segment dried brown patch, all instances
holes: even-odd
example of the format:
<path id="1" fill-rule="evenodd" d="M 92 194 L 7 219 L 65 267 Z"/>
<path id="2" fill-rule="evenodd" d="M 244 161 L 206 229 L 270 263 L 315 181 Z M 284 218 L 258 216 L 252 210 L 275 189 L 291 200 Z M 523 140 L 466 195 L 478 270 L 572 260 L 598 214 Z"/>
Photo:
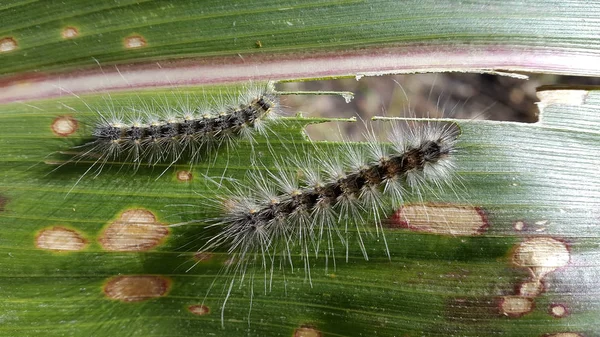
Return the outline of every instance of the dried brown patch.
<path id="1" fill-rule="evenodd" d="M 436 204 L 430 203 L 426 204 L 412 204 L 406 205 L 395 212 L 389 222 L 391 228 L 406 228 L 415 231 L 429 232 L 443 235 L 462 236 L 469 236 L 478 235 L 484 232 L 489 226 L 486 214 L 481 208 L 472 206 L 448 204 Z"/>
<path id="2" fill-rule="evenodd" d="M 527 226 L 527 225 L 524 221 L 520 220 L 513 222 L 513 228 L 517 231 L 523 231 Z"/>
<path id="3" fill-rule="evenodd" d="M 69 39 L 77 37 L 79 34 L 77 28 L 73 27 L 69 26 L 71 27 L 66 27 L 62 30 L 61 35 L 64 39 Z"/>
<path id="4" fill-rule="evenodd" d="M 66 137 L 72 134 L 77 131 L 78 127 L 78 123 L 75 119 L 70 116 L 59 116 L 53 120 L 52 125 L 51 123 L 51 128 L 54 134 L 61 137 Z"/>
<path id="5" fill-rule="evenodd" d="M 201 262 L 203 261 L 207 261 L 212 259 L 214 255 L 212 253 L 208 252 L 198 252 L 193 255 L 194 260 Z"/>
<path id="6" fill-rule="evenodd" d="M 153 213 L 144 209 L 133 209 L 122 213 L 120 217 L 108 226 L 99 239 L 99 241 L 103 248 L 110 251 L 143 251 L 151 249 L 159 245 L 169 233 L 168 229 L 165 224 L 159 223 Z"/>
<path id="7" fill-rule="evenodd" d="M 207 306 L 203 305 L 192 305 L 188 307 L 188 310 L 192 313 L 196 315 L 200 315 L 200 316 L 209 314 L 210 313 L 210 309 Z"/>
<path id="8" fill-rule="evenodd" d="M 556 304 L 551 304 L 549 307 L 549 313 L 553 316 L 557 318 L 562 318 L 568 315 L 569 313 L 568 309 L 567 309 L 566 305 L 562 304 L 558 304 L 554 303 Z"/>
<path id="9" fill-rule="evenodd" d="M 38 248 L 56 251 L 78 251 L 83 249 L 87 246 L 88 242 L 81 234 L 74 230 L 58 226 L 55 227 L 44 229 L 35 237 L 35 246 Z"/>
<path id="10" fill-rule="evenodd" d="M 546 290 L 542 281 L 538 279 L 533 280 L 522 283 L 519 287 L 518 291 L 519 295 L 526 297 L 536 297 Z"/>
<path id="11" fill-rule="evenodd" d="M 15 50 L 18 46 L 17 42 L 14 38 L 10 37 L 7 37 L 0 39 L 0 53 L 5 52 L 9 52 Z"/>
<path id="12" fill-rule="evenodd" d="M 559 268 L 567 265 L 570 260 L 570 253 L 567 246 L 564 242 L 548 237 L 537 237 L 526 240 L 517 247 L 513 253 L 512 260 L 516 266 L 530 268 L 532 272 L 537 278 L 541 278 L 547 274 Z"/>
<path id="13" fill-rule="evenodd" d="M 189 171 L 183 170 L 179 170 L 181 171 L 177 171 L 177 180 L 187 182 L 187 181 L 191 181 L 193 177 L 192 173 Z"/>
<path id="14" fill-rule="evenodd" d="M 124 41 L 124 44 L 127 49 L 132 49 L 141 48 L 145 46 L 146 46 L 146 41 L 142 36 L 138 35 L 128 36 Z"/>
<path id="15" fill-rule="evenodd" d="M 104 288 L 104 292 L 107 297 L 125 302 L 137 302 L 159 297 L 163 296 L 168 292 L 171 282 L 166 278 L 161 276 L 143 275 L 134 275 L 132 276 L 119 276 L 109 279 Z"/>
<path id="16" fill-rule="evenodd" d="M 238 262 L 238 260 L 234 257 L 230 257 L 230 258 L 224 261 L 223 264 L 226 266 L 231 266 Z"/>
<path id="17" fill-rule="evenodd" d="M 578 333 L 570 332 L 560 332 L 562 333 L 549 334 L 545 334 L 544 337 L 584 337 L 584 335 Z"/>
<path id="18" fill-rule="evenodd" d="M 300 328 L 296 329 L 294 333 L 294 337 L 320 337 L 323 335 L 320 331 L 309 325 L 302 325 Z"/>
<path id="19" fill-rule="evenodd" d="M 528 297 L 516 296 L 503 296 L 500 301 L 500 310 L 502 314 L 513 318 L 520 317 L 530 312 L 534 309 L 534 303 L 532 299 Z"/>
<path id="20" fill-rule="evenodd" d="M 239 204 L 235 201 L 231 199 L 225 199 L 227 200 L 223 200 L 222 205 L 225 211 L 226 212 L 230 212 L 235 210 L 238 205 Z"/>
<path id="21" fill-rule="evenodd" d="M 544 292 L 545 288 L 543 280 L 546 275 L 561 267 L 566 266 L 570 260 L 570 253 L 567 245 L 563 242 L 553 238 L 547 237 L 533 237 L 517 245 L 512 254 L 512 261 L 516 266 L 528 269 L 532 275 L 529 280 L 519 285 L 517 290 L 518 296 L 503 296 L 501 308 L 506 316 L 517 317 L 523 315 L 518 312 L 528 312 L 526 307 L 529 299 L 532 307 L 535 298 Z M 548 220 L 535 222 L 535 225 L 544 226 L 548 223 Z M 550 307 L 550 313 L 557 318 L 561 313 L 553 313 Z M 555 310 L 560 311 L 565 308 L 557 308 Z"/>

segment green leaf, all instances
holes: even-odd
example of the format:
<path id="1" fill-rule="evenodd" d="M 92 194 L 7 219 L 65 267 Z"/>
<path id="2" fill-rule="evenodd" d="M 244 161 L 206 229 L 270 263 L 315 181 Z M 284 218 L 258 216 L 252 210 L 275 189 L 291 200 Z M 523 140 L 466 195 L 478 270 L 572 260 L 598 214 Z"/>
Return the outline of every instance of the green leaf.
<path id="1" fill-rule="evenodd" d="M 275 167 L 270 151 L 286 158 L 290 147 L 311 149 L 301 129 L 309 123 L 329 122 L 323 119 L 290 118 L 266 138 L 217 153 L 214 161 L 205 159 L 190 169 L 189 165 L 142 167 L 135 173 L 128 164 L 115 163 L 98 175 L 88 171 L 91 160 L 61 166 L 90 135 L 89 122 L 96 118 L 87 106 L 128 106 L 133 102 L 165 102 L 170 91 L 137 91 L 96 95 L 0 105 L 0 336 L 137 336 L 242 335 L 348 336 L 361 335 L 404 336 L 546 336 L 565 337 L 598 335 L 598 214 L 599 91 L 580 90 L 542 91 L 540 121 L 534 124 L 470 121 L 456 121 L 461 129 L 458 169 L 460 189 L 424 194 L 425 206 L 412 207 L 420 198 L 411 195 L 401 213 L 414 218 L 409 229 L 391 218 L 385 220 L 385 235 L 391 256 L 388 260 L 381 235 L 365 238 L 369 262 L 353 240 L 345 262 L 345 249 L 338 244 L 336 264 L 321 257 L 311 259 L 311 282 L 307 281 L 301 258 L 295 256 L 295 272 L 274 272 L 272 289 L 264 290 L 262 270 L 249 274 L 242 286 L 233 288 L 221 321 L 220 309 L 230 280 L 220 272 L 228 260 L 225 251 L 194 255 L 212 233 L 205 221 L 220 214 L 215 202 L 222 193 L 207 177 L 230 177 L 246 184 L 254 152 L 267 169 L 298 169 L 289 163 Z M 274 1 L 125 1 L 115 2 L 13 1 L 0 3 L 0 71 L 3 103 L 76 93 L 185 83 L 208 84 L 263 79 L 323 78 L 426 71 L 525 71 L 598 76 L 599 5 L 584 0 L 504 1 Z M 203 100 L 231 92 L 232 87 L 203 87 L 180 91 Z M 316 147 L 332 155 L 344 151 L 341 143 L 317 142 Z M 78 131 L 67 136 L 56 134 L 69 131 L 77 120 Z M 191 222 L 186 226 L 166 226 Z"/>
<path id="2" fill-rule="evenodd" d="M 98 63 L 109 71 L 114 63 L 133 75 L 127 76 L 129 86 L 143 86 L 176 83 L 218 83 L 260 79 L 283 79 L 352 76 L 369 74 L 406 73 L 429 71 L 485 71 L 500 70 L 574 74 L 588 76 L 599 75 L 599 45 L 596 32 L 600 30 L 600 6 L 583 0 L 512 1 L 477 0 L 456 2 L 447 0 L 381 1 L 331 0 L 211 1 L 130 1 L 108 2 L 86 1 L 51 1 L 41 5 L 36 2 L 26 1 L 0 5 L 0 76 L 10 76 L 0 97 L 2 101 L 62 94 L 55 86 L 65 87 L 73 91 L 121 87 L 125 85 L 117 74 L 105 85 L 83 80 L 81 76 L 99 74 Z M 35 87 L 22 87 L 23 81 Z M 161 62 L 161 72 L 155 62 Z M 129 68 L 122 65 L 136 63 Z"/>
<path id="3" fill-rule="evenodd" d="M 214 162 L 200 162 L 192 168 L 192 181 L 178 181 L 177 173 L 190 168 L 181 164 L 160 175 L 165 167 L 143 168 L 136 172 L 116 165 L 96 176 L 88 174 L 76 183 L 91 163 L 56 165 L 69 156 L 63 153 L 91 135 L 84 123 L 94 117 L 84 103 L 99 107 L 106 103 L 100 95 L 0 105 L 0 289 L 3 295 L 0 304 L 0 336 L 95 336 L 284 335 L 315 336 L 319 334 L 339 336 L 375 335 L 438 336 L 538 336 L 568 332 L 588 336 L 599 334 L 596 322 L 600 311 L 598 296 L 597 229 L 600 186 L 597 150 L 600 143 L 599 91 L 558 90 L 541 93 L 543 111 L 537 124 L 479 121 L 456 121 L 461 129 L 458 170 L 464 189 L 425 195 L 429 216 L 441 216 L 447 227 L 400 228 L 391 225 L 384 229 L 392 259 L 387 259 L 381 235 L 367 238 L 368 262 L 354 240 L 350 246 L 348 263 L 340 252 L 335 266 L 321 257 L 311 260 L 312 287 L 299 263 L 294 273 L 274 273 L 273 288 L 264 292 L 262 271 L 257 271 L 250 314 L 250 286 L 234 287 L 224 313 L 224 331 L 221 327 L 220 306 L 225 298 L 226 277 L 219 273 L 228 256 L 218 251 L 194 261 L 194 254 L 210 234 L 201 220 L 220 214 L 213 201 L 220 193 L 203 175 L 218 177 L 225 175 L 245 182 L 247 169 L 252 168 L 250 144 L 244 142 L 228 153 L 223 149 Z M 270 150 L 287 157 L 291 139 L 297 148 L 308 142 L 301 132 L 304 125 L 325 120 L 296 117 L 275 128 L 275 135 L 289 135 L 289 140 L 274 136 L 257 139 L 254 150 L 269 169 L 272 164 Z M 163 91 L 114 93 L 109 99 L 116 106 L 165 98 Z M 53 133 L 52 126 L 62 115 L 79 121 L 79 130 L 66 138 Z M 234 90 L 227 87 L 190 88 L 188 94 L 207 98 Z M 143 241 L 127 240 L 128 230 L 149 229 Z M 318 142 L 316 146 L 332 153 L 343 151 L 341 144 Z M 200 223 L 168 228 L 160 224 L 175 224 L 194 219 Z M 203 302 L 210 312 L 202 316 L 197 314 Z M 444 234 L 447 228 L 455 230 L 454 235 Z M 113 251 L 127 246 L 130 251 Z M 56 247 L 72 250 L 57 252 Z"/>

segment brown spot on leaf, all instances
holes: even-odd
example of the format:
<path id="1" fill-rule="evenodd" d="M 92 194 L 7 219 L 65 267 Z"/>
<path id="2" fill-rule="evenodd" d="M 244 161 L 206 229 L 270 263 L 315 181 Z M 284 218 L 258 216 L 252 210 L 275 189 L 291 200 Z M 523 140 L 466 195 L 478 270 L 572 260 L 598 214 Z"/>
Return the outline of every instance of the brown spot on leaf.
<path id="1" fill-rule="evenodd" d="M 514 222 L 513 227 L 516 231 L 523 231 L 526 227 L 526 223 L 524 221 L 520 220 Z"/>
<path id="2" fill-rule="evenodd" d="M 238 262 L 238 261 L 235 257 L 231 257 L 229 258 L 222 263 L 226 266 L 231 266 Z"/>
<path id="3" fill-rule="evenodd" d="M 160 244 L 169 232 L 165 224 L 158 223 L 153 213 L 144 209 L 133 209 L 125 212 L 115 221 L 108 226 L 99 239 L 100 243 L 104 249 L 111 251 L 143 251 L 151 249 Z"/>
<path id="4" fill-rule="evenodd" d="M 145 40 L 142 36 L 138 35 L 134 35 L 126 38 L 125 37 L 124 43 L 126 48 L 129 49 L 134 49 L 143 47 L 147 44 Z"/>
<path id="5" fill-rule="evenodd" d="M 74 230 L 58 226 L 55 227 L 44 229 L 36 236 L 35 245 L 38 248 L 56 251 L 78 251 L 84 249 L 88 242 L 81 234 Z"/>
<path id="6" fill-rule="evenodd" d="M 12 51 L 16 49 L 18 45 L 16 40 L 14 38 L 10 37 L 6 37 L 1 39 L 0 40 L 0 53 L 4 52 L 8 52 Z"/>
<path id="7" fill-rule="evenodd" d="M 238 202 L 237 202 L 232 199 L 225 199 L 227 200 L 223 200 L 222 205 L 225 211 L 228 212 L 235 211 L 238 206 Z"/>
<path id="8" fill-rule="evenodd" d="M 130 276 L 119 276 L 109 279 L 104 288 L 104 292 L 107 297 L 125 302 L 137 302 L 163 296 L 167 293 L 170 287 L 170 281 L 166 278 L 161 276 L 143 275 L 132 275 Z"/>
<path id="9" fill-rule="evenodd" d="M 530 268 L 532 272 L 537 278 L 541 278 L 556 269 L 567 265 L 570 260 L 570 253 L 565 243 L 555 239 L 547 237 L 535 237 L 527 240 L 521 243 L 514 251 L 512 260 L 516 266 Z"/>
<path id="10" fill-rule="evenodd" d="M 77 28 L 73 27 L 66 27 L 62 30 L 61 35 L 64 39 L 69 39 L 77 37 L 79 34 Z"/>
<path id="11" fill-rule="evenodd" d="M 584 337 L 584 335 L 578 333 L 570 332 L 560 332 L 562 333 L 549 334 L 545 334 L 544 337 Z"/>
<path id="12" fill-rule="evenodd" d="M 557 318 L 561 318 L 567 316 L 569 313 L 566 306 L 563 304 L 551 304 L 549 308 L 549 311 L 551 315 Z"/>
<path id="13" fill-rule="evenodd" d="M 544 290 L 544 285 L 542 281 L 538 279 L 533 279 L 535 280 L 528 281 L 521 284 L 518 290 L 519 295 L 526 297 L 535 297 L 541 294 Z"/>
<path id="14" fill-rule="evenodd" d="M 193 255 L 193 258 L 197 261 L 201 262 L 202 261 L 207 261 L 213 258 L 213 254 L 209 252 L 198 252 Z"/>
<path id="15" fill-rule="evenodd" d="M 294 333 L 294 337 L 320 337 L 323 335 L 320 331 L 309 325 L 302 325 L 300 328 L 296 329 Z"/>
<path id="16" fill-rule="evenodd" d="M 54 134 L 61 137 L 65 137 L 70 135 L 77 131 L 78 127 L 78 123 L 75 119 L 70 116 L 60 116 L 53 120 L 51 127 Z"/>
<path id="17" fill-rule="evenodd" d="M 200 316 L 209 314 L 210 313 L 210 309 L 207 306 L 203 305 L 192 305 L 188 307 L 188 310 L 192 313 L 196 315 L 200 315 Z"/>
<path id="18" fill-rule="evenodd" d="M 389 222 L 391 228 L 406 228 L 415 231 L 431 232 L 432 233 L 457 236 L 471 236 L 480 234 L 487 229 L 489 225 L 486 214 L 481 208 L 472 206 L 448 204 L 436 204 L 430 203 L 426 204 L 412 204 L 406 205 L 395 212 Z"/>
<path id="19" fill-rule="evenodd" d="M 527 297 L 517 296 L 503 296 L 500 301 L 500 309 L 502 314 L 513 318 L 520 317 L 532 311 L 534 307 L 534 303 L 532 299 Z"/>
<path id="20" fill-rule="evenodd" d="M 191 181 L 193 177 L 192 173 L 189 171 L 183 170 L 179 170 L 181 171 L 177 171 L 177 180 L 187 182 L 187 181 Z"/>

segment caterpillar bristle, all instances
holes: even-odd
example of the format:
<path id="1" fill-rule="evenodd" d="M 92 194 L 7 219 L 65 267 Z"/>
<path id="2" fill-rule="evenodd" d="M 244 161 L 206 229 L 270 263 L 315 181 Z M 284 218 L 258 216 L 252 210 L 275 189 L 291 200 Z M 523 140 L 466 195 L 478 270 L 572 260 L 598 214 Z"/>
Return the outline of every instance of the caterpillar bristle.
<path id="1" fill-rule="evenodd" d="M 390 255 L 385 238 L 382 222 L 411 194 L 421 198 L 425 190 L 441 189 L 446 185 L 453 187 L 453 178 L 455 171 L 454 159 L 460 130 L 455 123 L 429 121 L 416 123 L 395 123 L 387 143 L 380 143 L 371 133 L 367 146 L 345 142 L 341 150 L 334 155 L 316 150 L 309 155 L 294 157 L 291 153 L 274 164 L 275 169 L 266 168 L 261 171 L 251 171 L 247 180 L 250 184 L 236 184 L 222 198 L 221 215 L 211 221 L 211 228 L 217 231 L 201 250 L 225 250 L 237 263 L 224 269 L 232 283 L 236 280 L 241 283 L 247 271 L 270 270 L 271 278 L 273 269 L 289 267 L 293 270 L 294 257 L 299 256 L 303 262 L 306 279 L 311 281 L 309 260 L 312 256 L 335 260 L 335 247 L 345 247 L 347 261 L 352 232 L 365 259 L 369 258 L 364 239 L 373 232 L 382 237 L 388 259 Z M 279 168 L 289 167 L 291 162 L 301 173 Z M 222 308 L 224 309 L 231 290 L 231 285 Z"/>
<path id="2" fill-rule="evenodd" d="M 98 175 L 108 163 L 115 162 L 124 165 L 130 165 L 135 169 L 142 165 L 153 167 L 158 164 L 166 164 L 167 168 L 175 163 L 182 162 L 193 164 L 208 159 L 221 147 L 233 147 L 239 139 L 252 142 L 255 134 L 265 135 L 272 124 L 277 121 L 280 114 L 279 97 L 271 82 L 264 84 L 250 83 L 238 92 L 224 99 L 222 94 L 210 102 L 199 102 L 193 97 L 173 93 L 173 97 L 166 97 L 161 101 L 132 104 L 132 107 L 115 109 L 111 100 L 106 100 L 111 104 L 103 108 L 92 108 L 96 113 L 98 119 L 94 122 L 92 134 L 93 140 L 74 148 L 80 152 L 67 163 L 93 159 L 91 166 L 83 175 L 93 171 Z"/>

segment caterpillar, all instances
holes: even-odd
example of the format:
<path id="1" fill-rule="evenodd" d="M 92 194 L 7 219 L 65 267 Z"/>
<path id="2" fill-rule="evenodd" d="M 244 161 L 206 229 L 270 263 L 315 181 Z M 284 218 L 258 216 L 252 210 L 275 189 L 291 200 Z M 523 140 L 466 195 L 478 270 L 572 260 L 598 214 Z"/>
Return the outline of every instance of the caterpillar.
<path id="1" fill-rule="evenodd" d="M 278 94 L 275 90 L 272 81 L 265 84 L 251 83 L 230 98 L 212 102 L 208 105 L 204 102 L 198 103 L 178 97 L 179 102 L 175 105 L 157 102 L 155 107 L 144 104 L 116 111 L 111 104 L 106 110 L 88 107 L 96 112 L 97 119 L 94 123 L 92 134 L 93 140 L 75 148 L 79 151 L 73 161 L 79 161 L 86 158 L 95 160 L 81 178 L 94 169 L 97 176 L 110 161 L 123 164 L 130 164 L 136 169 L 143 164 L 153 166 L 159 163 L 167 163 L 167 168 L 179 161 L 186 161 L 192 164 L 207 157 L 212 152 L 224 145 L 230 148 L 238 139 L 253 140 L 254 133 L 265 134 L 268 130 L 271 123 L 277 121 L 281 111 Z"/>
<path id="2" fill-rule="evenodd" d="M 460 131 L 457 125 L 449 122 L 428 121 L 413 123 L 394 123 L 388 144 L 377 141 L 373 133 L 369 133 L 367 146 L 354 146 L 346 141 L 336 156 L 317 151 L 301 158 L 292 159 L 301 174 L 284 170 L 269 170 L 250 173 L 247 180 L 254 182 L 250 185 L 236 184 L 221 200 L 221 213 L 209 227 L 217 230 L 201 250 L 226 250 L 234 263 L 225 267 L 225 273 L 231 277 L 221 311 L 222 320 L 225 306 L 236 280 L 244 280 L 247 272 L 259 267 L 272 275 L 275 267 L 288 265 L 293 268 L 293 256 L 298 253 L 302 258 L 306 275 L 310 282 L 310 266 L 309 259 L 312 254 L 330 256 L 335 260 L 334 244 L 337 239 L 346 247 L 346 259 L 348 258 L 349 232 L 354 231 L 364 258 L 369 259 L 363 238 L 369 231 L 367 223 L 373 223 L 377 233 L 383 238 L 387 255 L 390 256 L 382 226 L 382 219 L 392 213 L 394 208 L 400 205 L 408 194 L 416 194 L 421 197 L 424 190 L 442 188 L 447 185 L 452 187 L 455 173 L 455 155 Z M 321 241 L 327 241 L 327 248 L 322 250 Z"/>

